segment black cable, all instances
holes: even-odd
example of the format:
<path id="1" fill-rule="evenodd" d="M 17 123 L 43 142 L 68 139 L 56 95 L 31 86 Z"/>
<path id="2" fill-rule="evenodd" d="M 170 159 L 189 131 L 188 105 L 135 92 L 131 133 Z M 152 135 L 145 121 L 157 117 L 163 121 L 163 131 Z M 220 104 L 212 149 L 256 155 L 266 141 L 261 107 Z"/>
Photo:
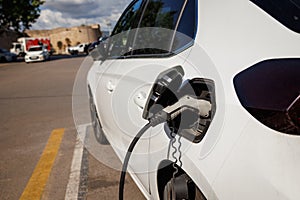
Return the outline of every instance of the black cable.
<path id="1" fill-rule="evenodd" d="M 130 145 L 126 154 L 122 168 L 121 177 L 120 175 L 119 192 L 119 200 L 123 200 L 124 186 L 126 173 L 128 165 L 129 160 L 132 152 L 134 148 L 138 141 L 141 137 L 152 125 L 149 121 L 142 129 L 141 129 L 132 141 Z"/>
<path id="2" fill-rule="evenodd" d="M 119 200 L 123 200 L 123 198 L 125 179 L 126 173 L 130 157 L 133 150 L 138 141 L 141 137 L 150 127 L 154 127 L 161 123 L 165 122 L 170 117 L 167 112 L 162 111 L 160 112 L 159 112 L 149 119 L 149 121 L 137 134 L 130 144 L 125 157 L 120 178 L 119 189 Z"/>

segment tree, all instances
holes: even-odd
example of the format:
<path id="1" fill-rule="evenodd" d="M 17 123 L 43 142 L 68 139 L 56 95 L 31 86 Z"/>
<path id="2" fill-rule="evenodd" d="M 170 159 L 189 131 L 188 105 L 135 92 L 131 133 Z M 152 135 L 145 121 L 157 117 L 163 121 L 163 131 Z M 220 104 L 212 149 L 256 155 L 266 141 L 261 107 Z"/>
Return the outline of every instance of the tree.
<path id="1" fill-rule="evenodd" d="M 42 0 L 0 0 L 0 23 L 1 27 L 4 27 L 8 29 L 11 28 L 17 31 L 25 31 L 23 30 L 28 29 L 31 27 L 32 23 L 36 22 L 36 20 L 40 15 L 40 9 L 39 7 L 46 1 Z"/>

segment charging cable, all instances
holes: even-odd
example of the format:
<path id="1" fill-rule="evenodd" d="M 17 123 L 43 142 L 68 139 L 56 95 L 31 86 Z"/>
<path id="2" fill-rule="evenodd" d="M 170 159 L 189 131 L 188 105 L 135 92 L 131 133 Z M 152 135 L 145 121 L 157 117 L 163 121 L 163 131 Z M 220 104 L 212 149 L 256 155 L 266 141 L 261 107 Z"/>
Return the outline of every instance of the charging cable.
<path id="1" fill-rule="evenodd" d="M 208 101 L 194 98 L 188 95 L 186 95 L 181 98 L 174 104 L 165 108 L 161 111 L 159 112 L 149 119 L 148 118 L 149 121 L 137 134 L 130 144 L 125 157 L 120 178 L 119 189 L 119 200 L 123 200 L 124 188 L 125 178 L 128 165 L 131 154 L 135 146 L 144 133 L 151 127 L 154 127 L 164 122 L 169 122 L 173 120 L 180 114 L 185 110 L 189 110 L 193 112 L 198 114 L 203 117 L 208 117 L 210 113 L 211 109 L 211 103 Z"/>

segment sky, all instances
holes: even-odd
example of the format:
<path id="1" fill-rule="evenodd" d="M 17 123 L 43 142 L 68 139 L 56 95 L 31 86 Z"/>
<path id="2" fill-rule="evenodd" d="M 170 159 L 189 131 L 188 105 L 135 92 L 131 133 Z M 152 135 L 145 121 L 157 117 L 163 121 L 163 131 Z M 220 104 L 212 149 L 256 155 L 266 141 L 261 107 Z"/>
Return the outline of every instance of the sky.
<path id="1" fill-rule="evenodd" d="M 46 2 L 40 7 L 41 9 L 40 17 L 38 18 L 37 22 L 33 24 L 31 29 L 36 30 L 47 29 L 51 29 L 59 27 L 66 27 L 79 26 L 83 24 L 100 24 L 101 30 L 106 31 L 111 31 L 111 30 L 123 11 L 132 0 L 46 0 Z"/>

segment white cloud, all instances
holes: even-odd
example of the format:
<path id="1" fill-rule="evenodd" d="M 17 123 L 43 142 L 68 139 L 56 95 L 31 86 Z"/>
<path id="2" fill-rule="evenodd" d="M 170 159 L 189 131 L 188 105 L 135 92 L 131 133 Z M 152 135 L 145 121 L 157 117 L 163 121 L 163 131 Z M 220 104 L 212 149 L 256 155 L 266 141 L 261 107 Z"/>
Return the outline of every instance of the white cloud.
<path id="1" fill-rule="evenodd" d="M 48 9 L 42 11 L 40 16 L 38 20 L 34 25 L 33 23 L 33 29 L 50 29 L 58 27 L 67 27 L 84 24 L 85 23 L 84 19 L 79 19 L 67 18 L 63 17 L 62 13 L 57 11 L 53 11 Z"/>
<path id="2" fill-rule="evenodd" d="M 115 24 L 125 7 L 129 4 L 131 0 L 67 0 L 48 0 L 41 8 L 41 14 L 36 23 L 32 25 L 32 29 L 50 29 L 58 27 L 67 27 L 76 26 L 84 24 L 92 24 L 96 23 L 101 25 L 102 30 L 107 30 L 112 28 L 107 26 L 108 23 Z"/>

